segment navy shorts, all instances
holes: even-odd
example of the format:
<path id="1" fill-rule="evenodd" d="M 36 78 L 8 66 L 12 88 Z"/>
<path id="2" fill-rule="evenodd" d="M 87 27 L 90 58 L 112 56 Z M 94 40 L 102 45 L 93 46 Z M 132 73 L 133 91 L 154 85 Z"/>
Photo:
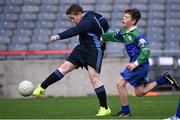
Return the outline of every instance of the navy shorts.
<path id="1" fill-rule="evenodd" d="M 66 60 L 67 61 L 71 62 L 71 63 L 79 66 L 83 68 L 84 66 L 87 70 L 87 66 L 89 65 L 95 69 L 97 73 L 100 73 L 101 69 L 102 61 L 103 57 L 103 53 L 101 49 L 102 48 L 90 48 L 84 47 L 80 45 L 77 45 L 73 50 Z"/>
<path id="2" fill-rule="evenodd" d="M 148 80 L 147 81 L 147 77 L 149 69 L 149 64 L 144 64 L 136 68 L 132 71 L 131 71 L 126 67 L 124 71 L 120 73 L 123 78 L 130 84 L 135 87 L 142 86 L 140 85 L 147 84 Z"/>

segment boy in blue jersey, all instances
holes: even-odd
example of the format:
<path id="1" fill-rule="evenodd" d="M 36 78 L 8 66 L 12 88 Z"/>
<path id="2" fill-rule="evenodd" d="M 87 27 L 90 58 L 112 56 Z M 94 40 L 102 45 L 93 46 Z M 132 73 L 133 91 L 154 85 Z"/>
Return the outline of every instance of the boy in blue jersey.
<path id="1" fill-rule="evenodd" d="M 46 80 L 41 83 L 33 92 L 33 96 L 37 96 L 44 95 L 47 87 L 63 78 L 67 73 L 71 72 L 71 71 L 80 67 L 85 67 L 87 70 L 89 75 L 90 81 L 92 84 L 94 88 L 100 103 L 100 108 L 97 113 L 96 116 L 103 116 L 110 115 L 111 111 L 107 104 L 105 88 L 104 87 L 100 80 L 100 73 L 103 55 L 103 49 L 100 40 L 101 35 L 109 29 L 109 25 L 106 19 L 101 15 L 92 11 L 89 11 L 85 12 L 78 4 L 74 4 L 68 8 L 66 12 L 67 16 L 71 19 L 72 22 L 76 24 L 75 26 L 61 33 L 59 33 L 50 37 L 51 42 L 55 42 L 57 40 L 61 40 L 78 35 L 79 35 L 79 44 L 74 48 L 72 52 L 63 64 L 56 70 L 50 75 L 48 76 Z"/>
<path id="2" fill-rule="evenodd" d="M 114 116 L 125 117 L 127 117 L 131 115 L 131 113 L 128 101 L 128 95 L 126 85 L 128 83 L 134 87 L 134 91 L 137 97 L 138 96 L 143 96 L 148 92 L 157 86 L 159 86 L 165 84 L 170 84 L 176 87 L 177 89 L 178 85 L 176 81 L 172 76 L 171 74 L 167 73 L 166 73 L 156 80 L 157 81 L 149 82 L 147 80 L 147 76 L 149 68 L 149 62 L 148 60 L 150 53 L 149 43 L 136 25 L 139 20 L 141 16 L 141 15 L 138 9 L 126 9 L 122 20 L 123 26 L 118 32 L 110 31 L 102 35 L 102 40 L 105 41 L 109 41 L 120 42 L 124 43 L 128 54 L 130 58 L 130 59 L 129 63 L 123 72 L 121 72 L 119 77 L 117 81 L 117 86 L 120 97 L 121 104 L 119 112 Z"/>

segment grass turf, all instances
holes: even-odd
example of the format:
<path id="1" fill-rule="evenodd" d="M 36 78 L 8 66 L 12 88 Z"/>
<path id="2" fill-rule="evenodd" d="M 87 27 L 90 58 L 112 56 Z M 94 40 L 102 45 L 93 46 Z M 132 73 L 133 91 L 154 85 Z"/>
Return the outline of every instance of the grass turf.
<path id="1" fill-rule="evenodd" d="M 98 101 L 96 97 L 94 96 L 91 96 L 87 97 L 66 97 L 46 98 L 38 99 L 34 98 L 22 99 L 0 99 L 0 119 L 55 119 L 107 119 L 116 119 L 111 116 L 101 117 L 95 117 L 95 115 L 99 106 L 98 105 Z M 161 119 L 166 118 L 174 114 L 175 114 L 178 102 L 179 96 L 177 95 L 160 95 L 162 96 L 150 97 L 139 97 L 129 96 L 129 101 L 131 108 L 132 112 L 132 116 L 128 119 Z M 108 103 L 110 107 L 112 110 L 112 114 L 116 114 L 116 113 L 119 109 L 119 98 L 116 96 L 109 96 L 108 99 Z"/>

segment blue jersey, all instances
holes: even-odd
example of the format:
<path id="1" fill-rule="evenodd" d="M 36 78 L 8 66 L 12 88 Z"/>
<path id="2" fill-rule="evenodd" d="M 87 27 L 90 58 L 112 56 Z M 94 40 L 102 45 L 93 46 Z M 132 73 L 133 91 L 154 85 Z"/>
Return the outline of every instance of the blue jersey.
<path id="1" fill-rule="evenodd" d="M 60 37 L 60 39 L 64 39 L 78 35 L 79 35 L 79 39 L 80 45 L 85 46 L 83 47 L 99 48 L 101 47 L 100 40 L 101 34 L 102 36 L 103 31 L 105 32 L 109 29 L 109 25 L 106 19 L 101 15 L 92 11 L 87 11 L 86 13 L 79 23 L 75 26 L 61 33 L 58 33 Z"/>
<path id="2" fill-rule="evenodd" d="M 150 53 L 149 43 L 144 37 L 144 36 L 136 26 L 135 26 L 130 29 L 132 30 L 126 31 L 128 30 L 124 27 L 120 29 L 118 33 L 111 31 L 112 32 L 108 32 L 102 35 L 103 40 L 105 41 L 109 41 L 122 42 L 124 43 L 128 54 L 130 58 L 130 63 L 132 63 L 136 61 L 139 65 L 144 64 L 149 64 L 148 60 Z"/>
<path id="3" fill-rule="evenodd" d="M 136 26 L 133 26 L 129 31 L 124 27 L 120 29 L 117 33 L 112 31 L 106 33 L 102 35 L 103 40 L 107 41 L 111 41 L 120 42 L 124 43 L 128 54 L 130 58 L 130 63 L 133 63 L 138 62 L 138 64 L 139 66 L 133 70 L 132 71 L 127 68 L 129 67 L 126 67 L 124 71 L 120 73 L 123 78 L 129 83 L 133 86 L 136 87 L 140 86 L 147 83 L 148 82 L 147 77 L 148 72 L 149 68 L 149 64 L 148 60 L 150 52 L 149 43 L 144 37 L 142 33 L 140 31 Z"/>

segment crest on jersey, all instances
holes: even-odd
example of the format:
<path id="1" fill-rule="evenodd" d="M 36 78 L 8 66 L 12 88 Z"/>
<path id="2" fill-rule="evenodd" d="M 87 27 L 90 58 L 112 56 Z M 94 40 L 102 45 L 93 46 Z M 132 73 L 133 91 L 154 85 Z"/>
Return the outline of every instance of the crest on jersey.
<path id="1" fill-rule="evenodd" d="M 145 39 L 140 39 L 139 41 L 139 45 L 142 46 L 146 45 L 144 44 L 147 43 Z"/>
<path id="2" fill-rule="evenodd" d="M 129 34 L 128 39 L 130 41 L 132 41 L 132 38 Z"/>

